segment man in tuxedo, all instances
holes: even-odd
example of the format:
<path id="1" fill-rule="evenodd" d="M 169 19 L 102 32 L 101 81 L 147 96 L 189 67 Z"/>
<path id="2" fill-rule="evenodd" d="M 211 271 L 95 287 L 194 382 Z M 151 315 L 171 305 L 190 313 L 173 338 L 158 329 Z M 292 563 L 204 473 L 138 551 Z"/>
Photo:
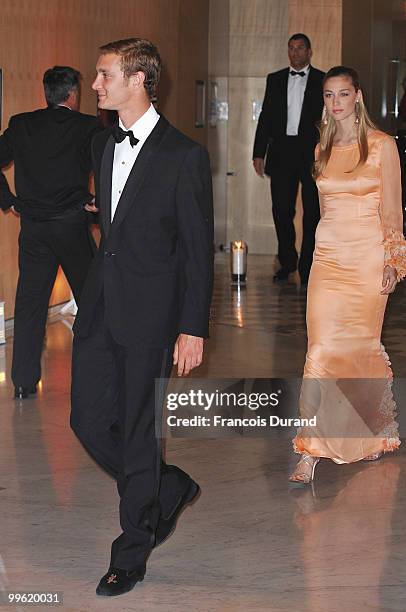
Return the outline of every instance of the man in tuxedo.
<path id="1" fill-rule="evenodd" d="M 157 113 L 150 100 L 155 97 L 161 69 L 161 61 L 156 47 L 149 41 L 133 38 L 103 45 L 96 67 L 97 75 L 94 84 L 100 109 L 118 110 L 119 124 L 97 135 L 92 144 L 97 207 L 100 211 L 102 239 L 85 286 L 74 328 L 71 426 L 90 455 L 116 480 L 120 501 L 119 513 L 122 532 L 112 543 L 109 569 L 99 582 L 96 594 L 107 596 L 119 595 L 130 590 L 143 578 L 149 553 L 174 530 L 179 513 L 198 495 L 199 487 L 187 474 L 175 466 L 168 466 L 161 460 L 160 423 L 165 383 L 174 362 L 179 376 L 186 375 L 202 361 L 203 340 L 207 335 L 213 271 L 213 225 L 211 172 L 206 150 L 179 132 Z"/>
<path id="2" fill-rule="evenodd" d="M 317 140 L 317 131 L 316 124 L 320 121 L 323 106 L 322 82 L 324 73 L 310 65 L 312 53 L 310 40 L 305 34 L 297 33 L 290 37 L 288 44 L 288 52 L 290 67 L 268 75 L 264 100 L 256 132 L 253 154 L 253 163 L 256 173 L 262 178 L 266 173 L 271 179 L 272 210 L 278 241 L 278 258 L 281 266 L 274 277 L 274 281 L 283 281 L 298 267 L 302 284 L 307 285 L 313 255 L 315 230 L 319 219 L 319 206 L 317 190 L 311 174 L 314 161 L 314 151 Z M 299 181 L 302 186 L 303 218 L 303 235 L 299 263 L 295 243 L 294 215 Z"/>
<path id="3" fill-rule="evenodd" d="M 47 108 L 12 116 L 8 127 L 0 138 L 0 169 L 14 161 L 16 197 L 11 193 L 4 175 L 0 172 L 0 204 L 3 211 L 13 207 L 20 215 L 21 228 L 19 238 L 19 275 L 15 302 L 12 374 L 16 398 L 23 399 L 36 392 L 37 384 L 41 377 L 41 358 L 49 301 L 59 265 L 61 265 L 76 300 L 80 297 L 86 275 L 95 251 L 94 242 L 89 232 L 85 207 L 94 198 L 89 191 L 89 177 L 91 169 L 90 146 L 91 138 L 101 127 L 95 117 L 78 112 L 80 95 L 80 72 L 70 67 L 55 66 L 45 72 L 43 80 Z"/>

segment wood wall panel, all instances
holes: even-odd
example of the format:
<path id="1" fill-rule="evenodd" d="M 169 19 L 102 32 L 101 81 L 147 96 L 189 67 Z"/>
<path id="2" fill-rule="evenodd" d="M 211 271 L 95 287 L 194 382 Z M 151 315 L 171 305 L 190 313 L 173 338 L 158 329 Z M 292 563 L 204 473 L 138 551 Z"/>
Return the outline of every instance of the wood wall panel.
<path id="1" fill-rule="evenodd" d="M 230 77 L 252 77 L 265 75 L 269 72 L 282 68 L 286 62 L 286 42 L 288 18 L 288 2 L 281 0 L 230 0 Z"/>
<path id="2" fill-rule="evenodd" d="M 400 69 L 398 96 L 402 96 L 403 92 L 400 84 L 406 74 L 406 3 L 401 0 L 393 0 L 389 2 L 373 0 L 358 0 L 357 4 L 350 0 L 343 0 L 343 62 L 347 65 L 353 66 L 359 73 L 362 88 L 370 114 L 380 128 L 392 134 L 396 133 L 397 129 L 404 127 L 394 114 L 395 107 L 396 71 Z M 392 59 L 401 59 L 400 65 L 392 63 Z"/>
<path id="3" fill-rule="evenodd" d="M 369 100 L 371 96 L 372 88 L 372 80 L 371 76 L 372 63 L 371 59 L 373 44 L 373 6 L 371 0 L 359 0 L 355 3 L 351 0 L 342 0 L 342 60 L 345 65 L 352 66 L 359 72 L 365 97 Z M 362 23 L 362 27 L 358 26 Z"/>
<path id="4" fill-rule="evenodd" d="M 195 107 L 195 80 L 207 75 L 208 0 L 109 0 L 2 0 L 0 15 L 0 66 L 4 69 L 3 128 L 7 125 L 10 115 L 44 106 L 42 78 L 45 69 L 56 64 L 72 65 L 80 70 L 83 76 L 82 102 L 81 111 L 93 114 L 96 112 L 96 98 L 90 87 L 94 75 L 99 46 L 111 40 L 133 36 L 149 38 L 158 45 L 164 65 L 160 89 L 159 107 L 168 119 L 193 138 L 205 143 L 206 131 L 195 129 L 191 109 Z M 6 300 L 6 318 L 12 316 L 17 275 L 17 253 L 18 221 L 13 215 L 0 213 L 0 300 Z M 66 300 L 69 296 L 64 280 L 59 278 L 52 304 Z M 6 174 L 13 186 L 12 167 Z"/>
<path id="5" fill-rule="evenodd" d="M 289 36 L 297 32 L 302 32 L 309 36 L 313 48 L 312 65 L 326 72 L 332 66 L 342 64 L 342 0 L 289 0 L 289 19 L 288 32 Z M 296 231 L 296 249 L 300 250 L 302 238 L 302 229 L 303 209 L 301 197 L 301 190 L 299 189 L 294 222 Z"/>
<path id="6" fill-rule="evenodd" d="M 297 32 L 302 32 L 308 35 L 312 43 L 313 53 L 312 64 L 320 69 L 326 71 L 332 66 L 341 64 L 342 28 L 342 0 L 289 0 L 289 21 L 288 32 L 289 36 Z"/>
<path id="7" fill-rule="evenodd" d="M 230 27 L 229 21 L 230 19 L 230 0 L 210 0 L 209 21 L 209 44 L 208 55 L 209 71 L 210 75 L 215 75 L 219 77 L 227 77 L 229 73 L 229 49 Z"/>
<path id="8" fill-rule="evenodd" d="M 206 95 L 207 93 L 208 71 L 208 49 L 209 13 L 207 0 L 193 0 L 193 11 L 190 0 L 180 0 L 179 13 L 178 59 L 177 98 L 177 126 L 183 131 L 187 131 L 192 138 L 202 144 L 207 145 L 207 103 L 206 107 L 206 121 L 204 127 L 195 127 L 195 80 L 203 80 L 206 84 Z"/>

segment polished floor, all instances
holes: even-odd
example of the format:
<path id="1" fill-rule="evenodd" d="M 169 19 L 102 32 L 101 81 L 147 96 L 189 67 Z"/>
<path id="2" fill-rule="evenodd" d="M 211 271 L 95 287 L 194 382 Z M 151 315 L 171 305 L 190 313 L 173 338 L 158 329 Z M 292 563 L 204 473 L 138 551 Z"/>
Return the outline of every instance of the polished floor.
<path id="1" fill-rule="evenodd" d="M 190 609 L 203 612 L 299 611 L 316 612 L 406 611 L 406 447 L 376 463 L 359 463 L 341 467 L 325 460 L 317 469 L 315 485 L 311 488 L 291 489 L 286 479 L 295 461 L 288 438 L 170 439 L 167 444 L 167 460 L 183 467 L 201 484 L 202 494 L 198 502 L 184 513 L 174 535 L 151 555 L 145 580 L 130 593 L 112 601 L 95 597 L 94 590 L 99 577 L 107 568 L 110 541 L 118 534 L 116 486 L 87 456 L 69 429 L 69 381 L 72 317 L 50 319 L 43 361 L 42 387 L 37 398 L 20 402 L 13 400 L 10 377 L 11 339 L 0 350 L 0 593 L 7 591 L 62 591 L 64 607 L 39 607 L 43 610 L 183 612 Z M 226 255 L 217 256 L 212 331 L 204 364 L 195 375 L 202 377 L 299 377 L 305 354 L 305 293 L 299 291 L 294 281 L 279 287 L 271 283 L 271 258 L 250 256 L 248 285 L 242 292 L 230 287 Z M 404 320 L 406 289 L 403 285 L 390 300 L 383 338 L 397 376 L 406 376 L 406 337 Z M 4 605 L 0 610 L 28 609 Z"/>

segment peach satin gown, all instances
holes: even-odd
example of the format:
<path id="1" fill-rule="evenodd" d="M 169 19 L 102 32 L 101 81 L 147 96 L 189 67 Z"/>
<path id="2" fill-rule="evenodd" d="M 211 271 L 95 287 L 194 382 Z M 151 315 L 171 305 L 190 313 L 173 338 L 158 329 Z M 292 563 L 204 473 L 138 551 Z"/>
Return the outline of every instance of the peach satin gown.
<path id="1" fill-rule="evenodd" d="M 300 416 L 309 418 L 316 415 L 317 425 L 300 428 L 293 442 L 295 452 L 330 458 L 339 464 L 357 461 L 373 453 L 392 451 L 400 445 L 396 420 L 396 409 L 391 390 L 392 373 L 389 360 L 381 343 L 381 333 L 387 298 L 381 294 L 384 264 L 396 268 L 398 281 L 406 275 L 406 246 L 402 232 L 403 228 L 399 155 L 393 137 L 376 130 L 368 135 L 369 152 L 367 162 L 352 172 L 359 160 L 358 145 L 334 146 L 326 170 L 318 179 L 321 219 L 317 228 L 315 249 L 308 287 L 307 316 L 308 346 L 300 402 Z"/>

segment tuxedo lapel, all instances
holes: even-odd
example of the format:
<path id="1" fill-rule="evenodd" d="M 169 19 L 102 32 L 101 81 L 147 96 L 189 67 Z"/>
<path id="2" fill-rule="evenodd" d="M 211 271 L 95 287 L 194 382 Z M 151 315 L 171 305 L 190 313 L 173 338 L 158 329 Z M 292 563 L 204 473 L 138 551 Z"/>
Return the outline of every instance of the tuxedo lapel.
<path id="1" fill-rule="evenodd" d="M 115 142 L 111 134 L 106 143 L 103 153 L 101 162 L 99 183 L 100 187 L 100 197 L 98 198 L 105 236 L 107 237 L 110 229 L 111 221 L 111 205 L 112 183 L 112 172 Z"/>
<path id="2" fill-rule="evenodd" d="M 315 73 L 311 66 L 310 67 L 308 78 L 304 95 L 299 126 L 302 122 L 306 120 L 307 112 L 309 108 L 313 103 L 312 99 L 312 95 L 314 90 L 315 78 Z"/>
<path id="3" fill-rule="evenodd" d="M 284 127 L 284 133 L 286 133 L 287 121 L 288 116 L 287 107 L 287 95 L 288 81 L 289 73 L 290 69 L 288 67 L 282 74 L 281 98 L 282 117 L 282 121 L 281 123 Z"/>
<path id="4" fill-rule="evenodd" d="M 118 203 L 117 207 L 111 227 L 111 231 L 116 230 L 133 204 L 136 198 L 140 188 L 147 175 L 148 169 L 164 135 L 169 125 L 165 118 L 162 115 L 142 147 L 129 175 L 126 183 Z M 110 173 L 110 202 L 111 200 L 111 171 Z"/>

